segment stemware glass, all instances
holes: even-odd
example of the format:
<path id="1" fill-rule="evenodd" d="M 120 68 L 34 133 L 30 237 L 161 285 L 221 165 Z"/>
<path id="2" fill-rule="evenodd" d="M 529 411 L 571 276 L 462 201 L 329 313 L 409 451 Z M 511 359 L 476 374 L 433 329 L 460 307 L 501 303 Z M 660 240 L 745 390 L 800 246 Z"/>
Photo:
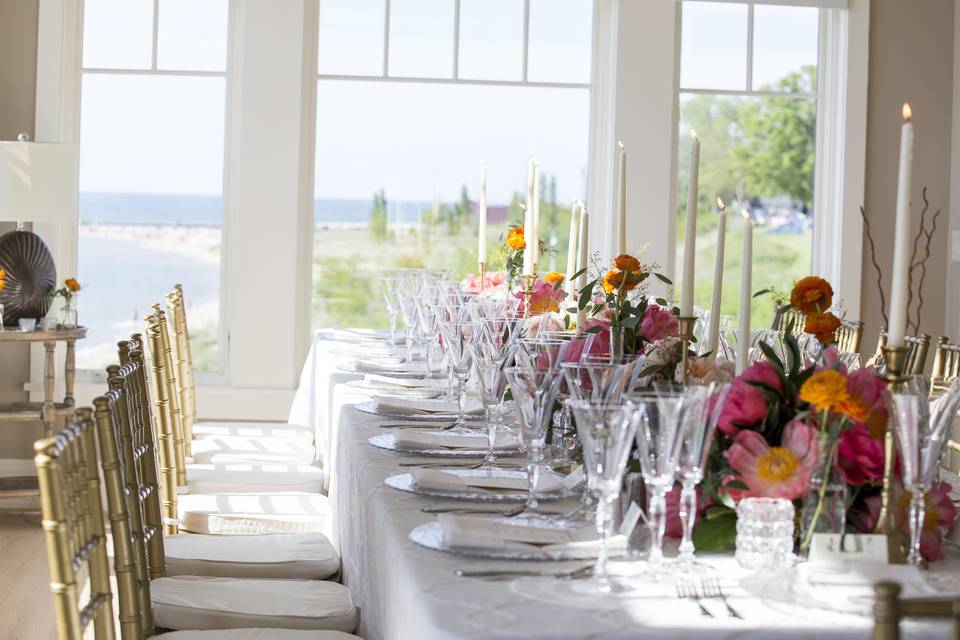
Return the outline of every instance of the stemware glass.
<path id="1" fill-rule="evenodd" d="M 445 322 L 441 321 L 439 325 L 443 341 L 443 345 L 448 357 L 450 366 L 457 379 L 458 417 L 453 427 L 454 431 L 462 432 L 468 430 L 465 407 L 466 400 L 467 384 L 473 365 L 473 352 L 470 346 L 471 342 L 476 339 L 477 331 L 477 323 L 469 322 Z"/>
<path id="2" fill-rule="evenodd" d="M 582 589 L 594 593 L 606 593 L 623 590 L 624 586 L 611 580 L 608 569 L 608 543 L 613 531 L 614 501 L 619 495 L 636 423 L 631 417 L 632 409 L 626 405 L 580 400 L 570 400 L 582 446 L 589 490 L 597 496 L 596 528 L 602 540 L 592 578 L 582 584 Z"/>
<path id="3" fill-rule="evenodd" d="M 385 302 L 386 310 L 388 314 L 390 326 L 390 346 L 396 346 L 397 330 L 397 318 L 400 310 L 397 296 L 398 278 L 392 277 L 381 277 L 379 280 L 382 292 Z"/>
<path id="4" fill-rule="evenodd" d="M 913 565 L 921 565 L 920 541 L 925 513 L 925 493 L 931 489 L 940 459 L 946 446 L 950 431 L 960 403 L 960 380 L 955 380 L 948 390 L 931 404 L 928 400 L 929 386 L 924 376 L 909 376 L 904 381 L 896 383 L 889 395 L 890 413 L 893 420 L 902 462 L 902 479 L 904 487 L 911 495 L 909 514 L 910 548 L 907 561 Z"/>
<path id="5" fill-rule="evenodd" d="M 474 358 L 477 365 L 482 400 L 484 407 L 484 420 L 488 438 L 488 451 L 483 465 L 489 465 L 495 462 L 494 446 L 497 434 L 503 423 L 502 409 L 507 383 L 504 369 L 512 364 L 515 342 L 523 326 L 523 318 L 516 316 L 488 318 L 479 323 L 477 338 L 471 345 L 474 351 Z"/>
<path id="6" fill-rule="evenodd" d="M 662 549 L 666 523 L 665 513 L 666 505 L 666 494 L 672 487 L 675 480 L 678 460 L 686 423 L 685 410 L 690 400 L 683 392 L 671 390 L 657 390 L 625 395 L 627 403 L 632 409 L 632 419 L 636 424 L 636 440 L 641 471 L 649 492 L 648 522 L 651 532 L 652 543 L 648 561 L 656 574 L 664 563 Z"/>
<path id="7" fill-rule="evenodd" d="M 544 519 L 544 514 L 538 514 L 539 501 L 537 488 L 543 463 L 543 454 L 548 426 L 552 417 L 552 410 L 561 377 L 557 367 L 514 366 L 504 369 L 516 406 L 520 415 L 520 434 L 527 453 L 528 495 L 525 510 L 519 517 L 532 518 L 540 520 Z"/>
<path id="8" fill-rule="evenodd" d="M 678 563 L 683 572 L 694 572 L 699 565 L 695 565 L 695 547 L 691 537 L 698 509 L 696 486 L 703 481 L 710 447 L 719 417 L 723 409 L 730 388 L 730 384 L 707 383 L 699 385 L 691 385 L 685 388 L 684 393 L 689 404 L 686 415 L 687 421 L 681 436 L 681 447 L 676 471 L 682 486 L 679 513 L 683 532 L 679 550 Z"/>
<path id="9" fill-rule="evenodd" d="M 416 346 L 415 342 L 417 329 L 417 294 L 419 285 L 415 277 L 409 276 L 401 279 L 397 289 L 397 299 L 399 304 L 401 315 L 405 325 L 406 333 L 407 362 L 413 362 L 416 351 Z"/>

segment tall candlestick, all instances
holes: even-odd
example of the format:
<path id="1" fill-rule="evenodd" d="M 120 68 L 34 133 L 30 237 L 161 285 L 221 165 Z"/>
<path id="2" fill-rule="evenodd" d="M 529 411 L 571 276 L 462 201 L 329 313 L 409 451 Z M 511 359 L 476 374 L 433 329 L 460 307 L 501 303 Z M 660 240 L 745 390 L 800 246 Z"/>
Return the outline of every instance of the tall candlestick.
<path id="1" fill-rule="evenodd" d="M 533 218 L 534 180 L 534 161 L 531 153 L 528 162 L 528 186 L 524 217 L 524 232 L 525 244 L 523 264 L 523 275 L 528 275 L 533 272 L 532 249 Z"/>
<path id="2" fill-rule="evenodd" d="M 587 281 L 587 271 L 589 257 L 588 252 L 589 224 L 589 214 L 586 206 L 581 203 L 580 223 L 578 243 L 578 250 L 577 271 L 582 271 L 577 281 L 577 287 L 578 295 L 585 288 Z M 580 307 L 578 297 L 577 327 L 583 327 L 586 321 L 586 310 Z"/>
<path id="3" fill-rule="evenodd" d="M 617 255 L 621 255 L 626 253 L 626 153 L 624 144 L 618 140 L 619 160 L 619 189 L 618 212 L 618 234 Z"/>
<path id="4" fill-rule="evenodd" d="M 540 257 L 539 252 L 540 226 L 540 179 L 539 164 L 534 162 L 534 182 L 533 205 L 532 217 L 533 223 L 533 233 L 532 237 L 527 237 L 527 242 L 531 249 L 532 272 L 535 276 Z"/>
<path id="5" fill-rule="evenodd" d="M 690 160 L 686 217 L 683 267 L 682 274 L 682 292 L 680 310 L 680 316 L 693 316 L 693 311 L 695 265 L 696 223 L 698 196 L 698 182 L 700 147 L 700 141 L 695 131 L 691 130 L 692 143 Z"/>
<path id="6" fill-rule="evenodd" d="M 718 353 L 720 344 L 719 337 L 719 326 L 720 322 L 725 246 L 726 214 L 724 202 L 717 196 L 717 203 L 720 210 L 718 218 L 717 244 L 716 251 L 714 281 L 710 312 L 710 319 L 707 348 L 715 358 Z"/>
<path id="7" fill-rule="evenodd" d="M 482 264 L 487 262 L 487 183 L 486 166 L 485 162 L 481 162 L 479 211 L 478 215 L 479 221 L 479 227 L 478 232 L 479 236 L 478 243 L 478 263 Z"/>
<path id="8" fill-rule="evenodd" d="M 903 118 L 901 133 L 898 184 L 896 206 L 895 241 L 892 274 L 891 297 L 888 324 L 887 346 L 893 348 L 904 346 L 908 310 L 907 306 L 909 275 L 911 222 L 910 199 L 911 195 L 914 136 L 912 120 L 912 113 L 909 103 L 904 103 L 902 112 Z"/>
<path id="9" fill-rule="evenodd" d="M 737 356 L 737 374 L 741 373 L 747 366 L 748 362 L 751 337 L 750 332 L 752 289 L 752 248 L 753 226 L 749 213 L 745 209 L 741 209 L 741 215 L 744 221 L 744 229 L 740 307 L 739 326 L 740 337 Z"/>
<path id="10" fill-rule="evenodd" d="M 568 299 L 572 298 L 575 288 L 573 281 L 573 276 L 577 270 L 579 217 L 582 205 L 578 199 L 574 204 L 571 210 L 568 240 L 568 252 L 566 268 L 565 289 Z"/>

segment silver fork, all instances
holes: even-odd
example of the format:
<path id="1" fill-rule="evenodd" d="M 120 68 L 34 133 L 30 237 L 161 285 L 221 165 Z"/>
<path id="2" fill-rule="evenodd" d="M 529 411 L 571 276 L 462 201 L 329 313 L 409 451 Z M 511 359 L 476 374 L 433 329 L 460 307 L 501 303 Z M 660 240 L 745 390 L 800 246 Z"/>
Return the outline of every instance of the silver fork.
<path id="1" fill-rule="evenodd" d="M 506 517 L 513 517 L 522 513 L 526 510 L 526 505 L 524 504 L 511 510 L 497 509 L 479 509 L 467 507 L 425 507 L 421 508 L 421 512 L 431 514 L 456 513 L 465 514 L 494 515 Z"/>
<path id="2" fill-rule="evenodd" d="M 709 576 L 701 579 L 701 585 L 704 597 L 709 599 L 712 598 L 719 598 L 725 606 L 729 615 L 734 618 L 743 619 L 742 617 L 729 603 L 716 576 Z"/>
<path id="3" fill-rule="evenodd" d="M 704 606 L 700 599 L 697 586 L 691 581 L 685 578 L 677 577 L 674 584 L 677 596 L 683 599 L 690 599 L 695 601 L 699 607 L 702 616 L 710 617 L 714 617 L 712 613 Z"/>

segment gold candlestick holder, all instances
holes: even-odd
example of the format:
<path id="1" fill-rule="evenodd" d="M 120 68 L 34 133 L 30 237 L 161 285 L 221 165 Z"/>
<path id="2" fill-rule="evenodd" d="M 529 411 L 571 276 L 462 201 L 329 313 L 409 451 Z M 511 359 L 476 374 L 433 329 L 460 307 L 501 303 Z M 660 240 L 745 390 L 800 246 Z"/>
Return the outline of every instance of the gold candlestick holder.
<path id="1" fill-rule="evenodd" d="M 487 261 L 479 261 L 478 265 L 479 269 L 480 279 L 480 290 L 481 292 L 485 290 L 485 278 L 487 267 Z"/>
<path id="2" fill-rule="evenodd" d="M 681 383 L 686 386 L 689 381 L 689 371 L 690 367 L 689 356 L 689 345 L 691 341 L 696 320 L 696 316 L 678 316 L 680 344 L 681 348 Z"/>
<path id="3" fill-rule="evenodd" d="M 902 535 L 896 526 L 892 502 L 892 497 L 894 474 L 894 464 L 896 451 L 894 430 L 892 424 L 892 417 L 888 417 L 884 433 L 884 464 L 883 483 L 881 495 L 881 507 L 873 533 L 882 534 L 887 537 L 888 556 L 890 563 L 905 564 L 905 542 Z M 883 376 L 891 387 L 901 384 L 905 379 L 903 372 L 905 368 L 907 351 L 905 347 L 881 347 L 886 364 Z"/>
<path id="4" fill-rule="evenodd" d="M 524 318 L 530 318 L 530 309 L 535 281 L 536 281 L 536 275 L 525 274 L 522 277 L 524 284 Z"/>

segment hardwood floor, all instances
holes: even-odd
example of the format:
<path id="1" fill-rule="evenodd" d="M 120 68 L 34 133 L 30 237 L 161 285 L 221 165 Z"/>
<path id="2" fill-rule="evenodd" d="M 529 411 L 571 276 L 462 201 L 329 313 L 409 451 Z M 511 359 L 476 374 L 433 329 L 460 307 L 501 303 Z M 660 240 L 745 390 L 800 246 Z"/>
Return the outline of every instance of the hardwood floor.
<path id="1" fill-rule="evenodd" d="M 49 580 L 45 543 L 38 516 L 0 515 L 0 638 L 7 640 L 47 640 L 56 638 L 56 625 L 53 613 L 53 605 L 48 586 Z"/>

